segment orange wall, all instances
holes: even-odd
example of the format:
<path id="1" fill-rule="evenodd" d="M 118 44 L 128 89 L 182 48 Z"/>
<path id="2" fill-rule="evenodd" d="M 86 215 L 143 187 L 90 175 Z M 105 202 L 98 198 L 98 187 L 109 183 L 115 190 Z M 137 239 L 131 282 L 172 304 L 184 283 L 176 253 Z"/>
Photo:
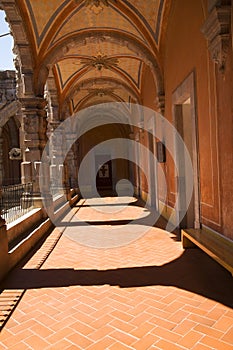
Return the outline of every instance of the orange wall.
<path id="1" fill-rule="evenodd" d="M 166 101 L 165 117 L 172 122 L 172 94 L 191 72 L 195 72 L 196 80 L 197 110 L 199 145 L 200 179 L 201 209 L 201 222 L 206 225 L 232 238 L 233 216 L 231 215 L 233 206 L 232 191 L 233 186 L 232 179 L 233 168 L 232 163 L 232 137 L 233 133 L 232 126 L 232 64 L 229 60 L 225 77 L 221 76 L 210 57 L 207 47 L 207 42 L 201 31 L 202 26 L 206 19 L 207 9 L 200 0 L 192 1 L 174 0 L 172 4 L 166 39 L 166 49 L 164 53 L 164 66 Z M 172 192 L 176 191 L 174 179 L 174 169 L 168 158 L 168 170 L 170 194 L 169 201 L 174 203 L 175 198 Z"/>

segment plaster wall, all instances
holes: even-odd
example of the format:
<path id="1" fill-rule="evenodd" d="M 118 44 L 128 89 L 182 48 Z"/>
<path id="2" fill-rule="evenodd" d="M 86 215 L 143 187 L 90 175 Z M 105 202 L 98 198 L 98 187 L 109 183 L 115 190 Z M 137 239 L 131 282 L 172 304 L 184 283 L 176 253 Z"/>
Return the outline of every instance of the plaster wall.
<path id="1" fill-rule="evenodd" d="M 173 115 L 172 94 L 192 71 L 195 76 L 196 106 L 199 148 L 199 171 L 201 223 L 233 239 L 233 218 L 230 212 L 233 206 L 232 191 L 232 175 L 233 167 L 232 115 L 232 61 L 230 52 L 227 62 L 225 74 L 220 73 L 217 66 L 212 60 L 209 53 L 206 40 L 201 30 L 208 14 L 207 1 L 188 1 L 176 0 L 172 4 L 166 39 L 166 49 L 164 59 L 164 68 L 166 99 L 165 104 L 165 117 L 173 123 Z M 169 156 L 167 160 L 169 188 L 169 204 L 174 206 L 176 189 L 174 166 Z"/>

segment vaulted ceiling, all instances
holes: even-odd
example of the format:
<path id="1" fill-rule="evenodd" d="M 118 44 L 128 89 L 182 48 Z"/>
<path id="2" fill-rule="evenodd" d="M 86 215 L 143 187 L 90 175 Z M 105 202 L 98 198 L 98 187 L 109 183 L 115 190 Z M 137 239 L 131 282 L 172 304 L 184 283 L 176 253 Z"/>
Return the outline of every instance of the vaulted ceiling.
<path id="1" fill-rule="evenodd" d="M 162 69 L 159 52 L 162 41 L 170 1 L 160 0 L 51 0 L 47 1 L 39 0 L 15 0 L 15 6 L 22 19 L 25 34 L 28 40 L 32 57 L 35 89 L 38 94 L 42 93 L 48 74 L 54 76 L 60 107 L 65 103 L 69 103 L 72 112 L 93 104 L 112 101 L 130 101 L 141 102 L 141 89 L 142 77 L 145 65 L 149 65 L 157 87 L 158 93 L 162 92 L 163 87 L 162 80 Z M 12 24 L 12 29 L 16 42 L 19 40 Z M 3 6 L 10 1 L 2 1 Z M 10 13 L 6 11 L 7 15 L 11 17 Z"/>

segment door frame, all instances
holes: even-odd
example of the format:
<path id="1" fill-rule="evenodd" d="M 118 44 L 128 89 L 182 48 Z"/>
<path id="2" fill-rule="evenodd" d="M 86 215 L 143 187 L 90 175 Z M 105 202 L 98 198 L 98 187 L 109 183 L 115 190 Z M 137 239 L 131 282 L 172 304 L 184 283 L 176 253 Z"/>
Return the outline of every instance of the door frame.
<path id="1" fill-rule="evenodd" d="M 173 124 L 177 130 L 178 117 L 180 116 L 180 112 L 182 104 L 190 98 L 191 115 L 192 123 L 192 145 L 193 155 L 192 153 L 193 161 L 193 181 L 194 211 L 194 228 L 200 228 L 200 190 L 199 153 L 198 130 L 197 106 L 196 91 L 195 72 L 193 71 L 188 76 L 175 90 L 172 95 L 172 110 Z M 180 209 L 182 205 L 180 202 L 178 205 L 177 219 L 179 223 L 181 214 Z M 176 159 L 176 164 L 178 164 L 178 158 L 177 145 L 175 141 Z M 178 193 L 178 188 L 177 189 L 177 195 Z M 178 181 L 176 185 L 178 186 Z"/>

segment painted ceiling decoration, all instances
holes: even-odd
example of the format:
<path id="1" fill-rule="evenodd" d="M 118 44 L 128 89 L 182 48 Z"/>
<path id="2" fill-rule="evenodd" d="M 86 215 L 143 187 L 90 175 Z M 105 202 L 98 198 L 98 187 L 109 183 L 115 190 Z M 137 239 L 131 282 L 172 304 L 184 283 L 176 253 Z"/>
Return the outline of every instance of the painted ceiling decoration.
<path id="1" fill-rule="evenodd" d="M 82 67 L 93 67 L 100 71 L 104 68 L 105 69 L 111 69 L 111 67 L 117 67 L 119 62 L 119 60 L 118 59 L 113 57 L 109 57 L 106 55 L 100 52 L 95 56 L 94 56 L 91 58 L 87 58 L 81 59 L 80 63 L 84 66 Z"/>
<path id="2" fill-rule="evenodd" d="M 171 0 L 52 0 L 48 1 L 36 0 L 0 0 L 4 9 L 4 3 L 14 6 L 17 12 L 21 17 L 24 34 L 30 49 L 31 57 L 30 61 L 33 74 L 33 82 L 36 96 L 44 95 L 44 88 L 48 78 L 54 80 L 53 84 L 57 92 L 57 100 L 61 111 L 64 103 L 84 108 L 88 105 L 108 101 L 136 101 L 141 102 L 141 80 L 147 66 L 151 71 L 151 75 L 154 79 L 158 94 L 163 94 L 162 67 L 160 61 L 160 50 L 165 31 L 166 21 L 169 12 Z M 25 54 L 25 46 L 20 45 L 22 38 L 12 23 L 12 30 L 15 40 L 17 52 Z M 11 14 L 6 5 L 6 14 Z"/>
<path id="3" fill-rule="evenodd" d="M 94 12 L 97 15 L 102 11 L 104 10 L 104 6 L 108 7 L 110 1 L 114 3 L 116 3 L 116 0 L 85 0 L 85 6 L 90 8 L 90 10 Z"/>

